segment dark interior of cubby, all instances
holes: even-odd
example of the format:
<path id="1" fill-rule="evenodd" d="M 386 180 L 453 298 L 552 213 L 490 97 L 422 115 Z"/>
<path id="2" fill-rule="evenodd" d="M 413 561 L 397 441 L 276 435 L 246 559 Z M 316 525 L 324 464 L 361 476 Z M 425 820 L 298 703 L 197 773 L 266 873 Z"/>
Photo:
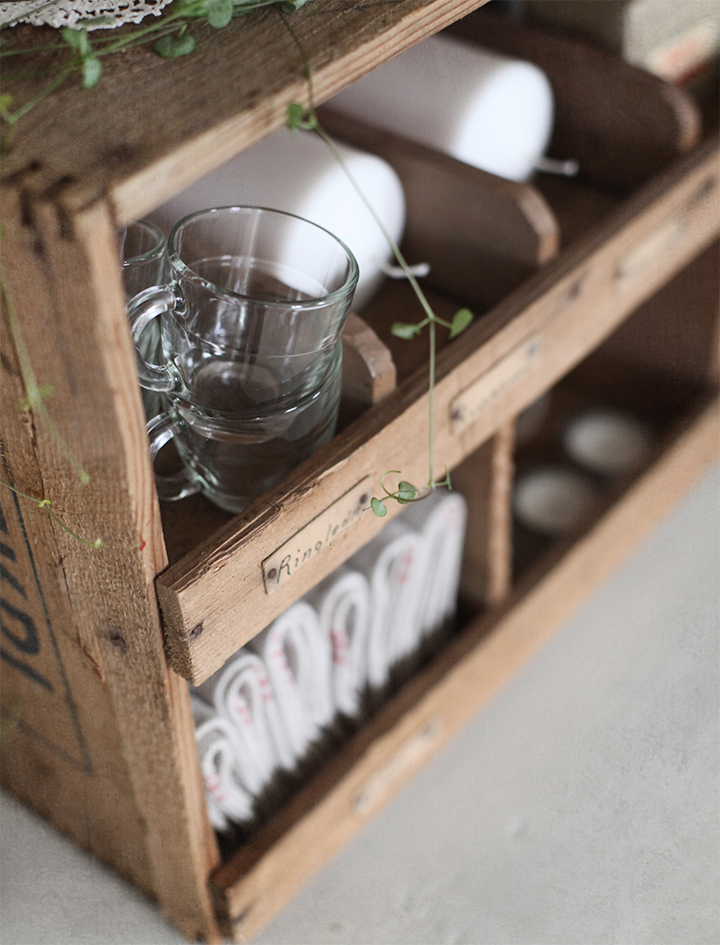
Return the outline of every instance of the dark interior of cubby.
<path id="1" fill-rule="evenodd" d="M 662 453 L 675 428 L 702 398 L 715 389 L 718 376 L 718 320 L 720 251 L 715 242 L 631 315 L 614 333 L 546 394 L 536 409 L 541 421 L 531 437 L 517 446 L 514 460 L 517 473 L 544 464 L 573 465 L 562 447 L 562 433 L 569 421 L 585 410 L 604 407 L 622 410 L 644 422 L 655 437 L 648 462 Z M 598 479 L 600 502 L 576 533 L 556 539 L 543 536 L 515 522 L 513 528 L 513 575 L 516 582 L 556 545 L 569 545 L 576 541 L 580 531 L 602 515 L 643 471 L 639 469 L 626 476 L 604 481 Z M 532 420 L 532 405 L 525 416 Z"/>

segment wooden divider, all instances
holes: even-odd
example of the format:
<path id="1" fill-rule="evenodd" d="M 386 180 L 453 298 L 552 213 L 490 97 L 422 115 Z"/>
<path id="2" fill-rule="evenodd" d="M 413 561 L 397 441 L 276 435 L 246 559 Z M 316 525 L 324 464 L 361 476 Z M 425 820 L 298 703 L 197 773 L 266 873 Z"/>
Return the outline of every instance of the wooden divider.
<path id="1" fill-rule="evenodd" d="M 406 197 L 407 211 L 402 250 L 411 263 L 428 262 L 431 271 L 424 283 L 487 308 L 500 300 L 557 253 L 559 242 L 558 226 L 551 208 L 533 186 L 498 177 L 417 143 L 334 112 L 328 108 L 320 110 L 321 121 L 326 130 L 340 140 L 380 156 L 394 168 L 400 177 Z"/>

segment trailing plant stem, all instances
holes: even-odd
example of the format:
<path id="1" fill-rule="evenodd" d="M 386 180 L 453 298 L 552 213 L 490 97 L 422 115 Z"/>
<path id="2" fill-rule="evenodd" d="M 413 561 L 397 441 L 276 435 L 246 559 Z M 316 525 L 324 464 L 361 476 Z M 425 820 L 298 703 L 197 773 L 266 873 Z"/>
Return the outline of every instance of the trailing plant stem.
<path id="1" fill-rule="evenodd" d="M 53 521 L 54 521 L 66 532 L 79 542 L 95 549 L 105 548 L 106 546 L 102 540 L 98 538 L 93 540 L 84 538 L 69 527 L 59 518 L 51 508 L 51 501 L 48 499 L 39 499 L 24 492 L 11 485 L 11 484 L 0 479 L 0 485 L 5 487 L 15 494 L 31 501 L 41 510 L 45 511 Z"/>

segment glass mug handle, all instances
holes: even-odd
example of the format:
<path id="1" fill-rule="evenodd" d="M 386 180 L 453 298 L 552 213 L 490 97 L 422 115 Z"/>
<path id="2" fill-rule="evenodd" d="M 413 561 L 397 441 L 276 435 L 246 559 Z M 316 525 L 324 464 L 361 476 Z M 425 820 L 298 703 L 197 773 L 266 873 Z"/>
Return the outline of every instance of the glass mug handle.
<path id="1" fill-rule="evenodd" d="M 178 301 L 171 286 L 152 286 L 140 292 L 128 303 L 127 308 L 131 333 L 135 347 L 138 373 L 140 384 L 144 389 L 167 393 L 175 388 L 176 380 L 168 364 L 156 364 L 146 361 L 142 353 L 141 344 L 141 336 L 151 322 L 164 313 L 174 311 Z"/>
<path id="2" fill-rule="evenodd" d="M 154 472 L 158 498 L 162 501 L 175 501 L 194 494 L 200 491 L 199 484 L 191 480 L 185 470 L 170 474 Z M 153 465 L 161 449 L 184 429 L 184 423 L 180 420 L 167 413 L 161 413 L 152 419 L 147 425 L 147 431 L 150 442 L 150 454 Z"/>

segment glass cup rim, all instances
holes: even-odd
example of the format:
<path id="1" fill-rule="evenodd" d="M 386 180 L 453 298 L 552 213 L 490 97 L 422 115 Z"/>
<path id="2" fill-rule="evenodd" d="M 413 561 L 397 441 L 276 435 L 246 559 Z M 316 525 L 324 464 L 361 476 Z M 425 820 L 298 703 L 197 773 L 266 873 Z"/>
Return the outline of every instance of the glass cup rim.
<path id="1" fill-rule="evenodd" d="M 181 228 L 201 216 L 209 216 L 229 211 L 236 212 L 257 211 L 275 216 L 282 216 L 297 220 L 306 225 L 327 234 L 345 252 L 349 265 L 349 272 L 343 284 L 335 290 L 324 295 L 301 300 L 262 301 L 263 305 L 269 308 L 277 306 L 296 309 L 315 309 L 321 306 L 331 306 L 345 296 L 354 291 L 359 277 L 359 268 L 356 258 L 345 242 L 323 226 L 298 215 L 270 207 L 238 204 L 203 209 L 189 213 L 176 222 L 172 227 L 167 238 L 167 254 L 171 268 L 195 285 L 204 288 L 221 297 L 248 302 L 258 301 L 252 297 L 221 287 L 199 275 L 183 261 L 175 247 L 176 237 Z"/>
<path id="2" fill-rule="evenodd" d="M 144 253 L 135 256 L 122 259 L 122 268 L 142 262 L 151 261 L 158 258 L 165 253 L 167 245 L 165 234 L 161 228 L 150 220 L 144 219 L 140 219 L 126 225 L 122 230 L 126 231 L 132 226 L 141 226 L 150 231 L 156 236 L 157 242 L 151 249 Z"/>

